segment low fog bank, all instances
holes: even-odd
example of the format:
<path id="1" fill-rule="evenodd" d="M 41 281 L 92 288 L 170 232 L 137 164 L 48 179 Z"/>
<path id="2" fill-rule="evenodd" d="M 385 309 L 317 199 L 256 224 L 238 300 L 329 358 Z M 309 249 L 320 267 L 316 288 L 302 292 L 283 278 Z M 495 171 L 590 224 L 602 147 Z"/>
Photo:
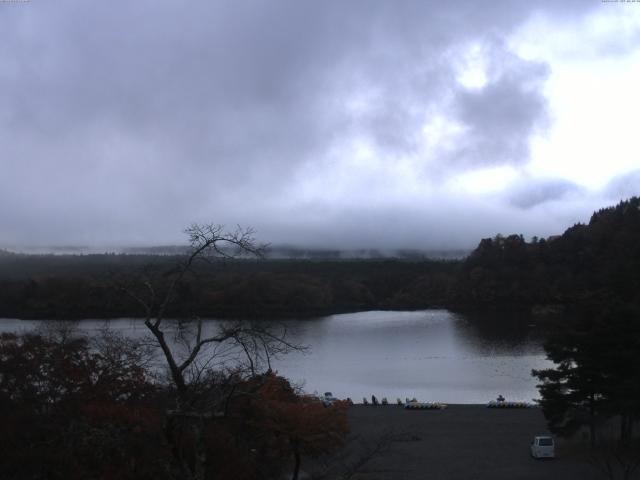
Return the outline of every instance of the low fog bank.
<path id="1" fill-rule="evenodd" d="M 419 261 L 428 259 L 439 260 L 456 260 L 464 258 L 470 254 L 471 249 L 451 249 L 447 250 L 419 249 L 324 249 L 285 245 L 269 245 L 264 256 L 265 260 L 309 260 L 316 261 L 359 260 L 395 259 L 409 261 Z M 189 250 L 189 246 L 171 245 L 164 246 L 109 247 L 67 246 L 37 246 L 15 247 L 0 250 L 0 257 L 14 254 L 23 255 L 99 255 L 103 254 L 130 255 L 154 255 L 165 256 L 186 254 Z"/>
<path id="2" fill-rule="evenodd" d="M 473 250 L 481 239 L 498 235 L 521 234 L 527 239 L 536 236 L 542 238 L 563 233 L 565 229 L 576 223 L 587 223 L 593 212 L 616 202 L 603 196 L 570 194 L 525 208 L 502 203 L 492 194 L 471 196 L 462 194 L 456 198 L 431 196 L 366 205 L 343 203 L 301 203 L 292 208 L 250 202 L 247 207 L 232 211 L 215 212 L 205 211 L 167 212 L 163 215 L 137 217 L 87 216 L 69 223 L 50 218 L 46 221 L 17 225 L 0 233 L 0 249 L 30 253 L 127 253 L 129 249 L 153 250 L 156 246 L 185 245 L 187 240 L 184 229 L 192 223 L 213 223 L 225 225 L 228 230 L 234 230 L 237 225 L 254 228 L 257 242 L 279 247 L 289 246 L 301 250 L 378 251 L 385 255 L 390 251 L 432 251 Z"/>

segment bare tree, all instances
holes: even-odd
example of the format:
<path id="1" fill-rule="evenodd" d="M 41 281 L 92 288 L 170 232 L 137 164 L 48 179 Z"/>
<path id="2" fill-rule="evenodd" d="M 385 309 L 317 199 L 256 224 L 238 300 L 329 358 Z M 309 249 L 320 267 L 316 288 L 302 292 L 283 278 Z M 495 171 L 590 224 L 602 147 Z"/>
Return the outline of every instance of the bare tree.
<path id="1" fill-rule="evenodd" d="M 82 336 L 78 328 L 78 321 L 60 320 L 49 320 L 39 324 L 35 331 L 35 333 L 53 342 L 63 346 L 73 339 Z"/>
<path id="2" fill-rule="evenodd" d="M 175 323 L 166 319 L 167 311 L 176 299 L 177 291 L 188 275 L 194 275 L 196 263 L 242 256 L 262 257 L 265 247 L 256 243 L 253 230 L 239 228 L 229 233 L 220 225 L 200 225 L 194 224 L 185 231 L 189 238 L 191 248 L 185 258 L 168 271 L 160 272 L 152 268 L 146 268 L 134 279 L 119 283 L 120 289 L 136 301 L 144 313 L 144 324 L 157 343 L 167 367 L 171 383 L 175 389 L 175 407 L 168 412 L 165 432 L 178 465 L 181 478 L 199 480 L 204 478 L 207 456 L 204 439 L 205 426 L 213 417 L 224 415 L 230 397 L 239 394 L 237 380 L 271 368 L 271 358 L 300 347 L 288 341 L 286 329 L 264 324 L 239 321 L 221 322 L 214 331 L 210 331 L 199 316 L 193 315 L 188 322 Z M 187 429 L 193 437 L 193 451 L 189 456 L 180 451 L 177 435 Z"/>

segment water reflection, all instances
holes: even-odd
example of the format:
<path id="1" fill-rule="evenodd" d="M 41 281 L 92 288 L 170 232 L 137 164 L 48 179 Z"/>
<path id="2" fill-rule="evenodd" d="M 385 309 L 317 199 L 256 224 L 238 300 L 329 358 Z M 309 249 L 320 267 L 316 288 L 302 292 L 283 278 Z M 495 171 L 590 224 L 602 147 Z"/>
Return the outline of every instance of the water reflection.
<path id="1" fill-rule="evenodd" d="M 306 390 L 331 391 L 340 396 L 350 396 L 356 400 L 374 394 L 379 398 L 385 395 L 391 399 L 417 396 L 421 399 L 454 403 L 473 403 L 486 402 L 501 393 L 511 399 L 530 400 L 538 397 L 534 379 L 530 375 L 531 369 L 548 365 L 541 345 L 543 336 L 524 319 L 514 319 L 514 324 L 504 327 L 512 319 L 495 319 L 491 322 L 480 323 L 475 319 L 441 310 L 431 310 L 416 312 L 365 312 L 327 317 L 302 323 L 290 322 L 290 328 L 296 338 L 312 346 L 309 355 L 293 354 L 280 360 L 276 365 L 280 372 L 296 380 L 305 381 Z"/>
<path id="2" fill-rule="evenodd" d="M 379 398 L 387 396 L 391 402 L 396 398 L 415 397 L 424 400 L 454 403 L 483 403 L 501 394 L 511 400 L 530 400 L 538 396 L 534 379 L 530 375 L 531 368 L 543 368 L 548 365 L 542 347 L 544 329 L 532 325 L 530 318 L 515 315 L 505 318 L 461 315 L 442 310 L 428 310 L 413 312 L 363 312 L 330 316 L 315 319 L 282 321 L 294 341 L 309 346 L 307 353 L 294 352 L 275 361 L 274 368 L 311 392 L 331 391 L 338 397 L 350 397 L 357 401 L 374 394 Z M 146 336 L 146 329 L 140 320 L 122 319 L 108 322 L 109 326 L 132 336 Z M 1 320 L 0 331 L 32 330 L 38 323 L 13 320 Z M 106 325 L 102 320 L 86 320 L 79 323 L 81 329 L 90 335 Z M 219 324 L 216 320 L 209 320 L 206 328 L 211 331 Z"/>
<path id="3" fill-rule="evenodd" d="M 519 312 L 507 313 L 494 313 L 460 314 L 451 314 L 454 318 L 453 326 L 457 330 L 456 339 L 464 344 L 460 348 L 471 349 L 481 356 L 539 354 L 543 352 L 542 344 L 546 338 L 545 325 L 530 315 Z"/>

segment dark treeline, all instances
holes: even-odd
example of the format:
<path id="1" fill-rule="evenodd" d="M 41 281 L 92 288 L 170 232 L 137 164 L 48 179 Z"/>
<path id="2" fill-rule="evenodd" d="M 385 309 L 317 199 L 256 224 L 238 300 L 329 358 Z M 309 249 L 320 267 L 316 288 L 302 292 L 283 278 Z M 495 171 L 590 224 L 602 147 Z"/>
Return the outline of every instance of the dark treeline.
<path id="1" fill-rule="evenodd" d="M 305 316 L 369 309 L 420 308 L 445 305 L 447 289 L 457 267 L 457 261 L 430 261 L 412 262 L 391 260 L 329 261 L 279 260 L 231 260 L 197 264 L 194 273 L 184 280 L 169 313 L 175 316 L 189 315 L 196 311 L 200 316 L 243 317 Z M 118 290 L 117 285 L 135 277 L 142 271 L 151 272 L 162 282 L 162 272 L 172 269 L 183 257 L 114 255 L 52 256 L 5 255 L 0 261 L 0 316 L 23 318 L 72 318 L 137 316 L 141 313 L 135 302 Z"/>
<path id="2" fill-rule="evenodd" d="M 588 224 L 576 224 L 561 235 L 544 239 L 533 238 L 528 241 L 520 235 L 497 236 L 492 239 L 483 239 L 468 258 L 458 261 L 345 260 L 341 261 L 272 260 L 255 261 L 240 260 L 200 264 L 183 283 L 170 313 L 179 316 L 196 312 L 204 316 L 239 317 L 308 316 L 368 309 L 408 309 L 446 307 L 454 310 L 496 308 L 513 308 L 529 310 L 561 307 L 594 298 L 606 301 L 614 298 L 632 304 L 640 303 L 640 200 L 636 197 L 594 213 Z M 158 278 L 182 258 L 177 256 L 127 255 L 35 256 L 1 253 L 0 258 L 0 316 L 24 318 L 67 318 L 137 316 L 139 311 L 135 303 L 113 286 L 143 271 L 155 271 Z"/>

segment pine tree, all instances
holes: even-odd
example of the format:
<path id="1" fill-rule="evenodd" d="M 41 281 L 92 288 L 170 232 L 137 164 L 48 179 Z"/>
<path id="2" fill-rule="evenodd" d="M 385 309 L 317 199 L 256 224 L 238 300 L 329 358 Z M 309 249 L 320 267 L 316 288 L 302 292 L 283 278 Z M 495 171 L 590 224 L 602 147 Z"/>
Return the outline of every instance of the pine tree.
<path id="1" fill-rule="evenodd" d="M 572 434 L 584 426 L 588 426 L 592 444 L 595 444 L 598 424 L 609 417 L 619 416 L 621 420 L 621 440 L 627 440 L 632 434 L 631 430 L 634 420 L 640 418 L 640 316 L 634 307 L 615 303 L 608 307 L 592 304 L 583 306 L 575 313 L 574 320 L 570 321 L 545 344 L 548 359 L 557 364 L 556 368 L 535 370 L 531 373 L 542 381 L 538 386 L 542 398 L 540 403 L 551 430 L 555 433 L 567 436 Z"/>

